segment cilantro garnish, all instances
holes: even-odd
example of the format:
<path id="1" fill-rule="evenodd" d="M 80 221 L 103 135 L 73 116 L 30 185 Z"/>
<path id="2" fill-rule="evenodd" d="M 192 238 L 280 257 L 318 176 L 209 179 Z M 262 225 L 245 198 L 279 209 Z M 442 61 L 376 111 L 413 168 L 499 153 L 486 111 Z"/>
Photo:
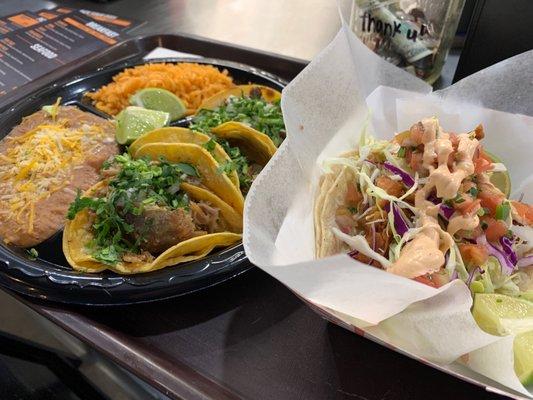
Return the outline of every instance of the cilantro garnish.
<path id="1" fill-rule="evenodd" d="M 247 158 L 243 155 L 238 147 L 233 147 L 225 140 L 219 138 L 219 143 L 229 156 L 231 160 L 227 161 L 220 166 L 218 171 L 222 173 L 229 173 L 233 171 L 237 171 L 241 190 L 243 194 L 247 193 L 255 177 L 250 174 L 249 164 Z"/>
<path id="2" fill-rule="evenodd" d="M 31 249 L 27 249 L 26 252 L 29 259 L 33 261 L 37 259 L 39 255 L 37 250 L 34 248 L 29 248 Z"/>
<path id="3" fill-rule="evenodd" d="M 231 96 L 223 105 L 213 110 L 202 109 L 195 115 L 189 128 L 209 135 L 211 129 L 225 122 L 234 121 L 243 123 L 269 136 L 277 147 L 279 146 L 285 137 L 285 128 L 279 100 L 270 104 L 262 98 L 254 97 L 239 97 Z"/>
<path id="4" fill-rule="evenodd" d="M 469 189 L 468 193 L 474 198 L 476 198 L 479 192 L 479 190 L 475 187 L 473 185 L 473 187 Z"/>
<path id="5" fill-rule="evenodd" d="M 126 221 L 127 214 L 140 215 L 146 205 L 153 204 L 163 207 L 174 208 L 187 208 L 189 203 L 187 195 L 179 190 L 181 182 L 188 176 L 198 177 L 198 172 L 192 165 L 181 163 L 171 164 L 162 158 L 157 162 L 153 162 L 147 159 L 140 159 L 134 160 L 127 154 L 115 156 L 113 163 L 119 167 L 119 172 L 109 183 L 108 191 L 105 197 L 98 198 L 84 197 L 79 193 L 74 201 L 70 206 L 67 215 L 67 219 L 73 219 L 78 212 L 87 208 L 96 215 L 92 227 L 94 239 L 88 246 L 91 253 L 95 259 L 106 264 L 113 265 L 117 263 L 125 252 L 139 253 L 142 235 L 138 235 L 136 240 L 132 239 L 133 226 Z"/>
<path id="6" fill-rule="evenodd" d="M 211 135 L 211 129 L 223 123 L 231 121 L 241 122 L 269 136 L 276 146 L 280 145 L 285 136 L 285 127 L 279 102 L 269 103 L 259 96 L 241 97 L 231 96 L 223 105 L 214 110 L 200 110 L 193 119 L 189 129 Z M 233 147 L 225 140 L 213 137 L 202 146 L 210 152 L 214 150 L 216 142 L 220 144 L 232 160 L 224 163 L 218 168 L 220 173 L 229 173 L 235 170 L 239 177 L 241 191 L 246 194 L 250 187 L 254 178 L 248 160 L 238 147 Z"/>

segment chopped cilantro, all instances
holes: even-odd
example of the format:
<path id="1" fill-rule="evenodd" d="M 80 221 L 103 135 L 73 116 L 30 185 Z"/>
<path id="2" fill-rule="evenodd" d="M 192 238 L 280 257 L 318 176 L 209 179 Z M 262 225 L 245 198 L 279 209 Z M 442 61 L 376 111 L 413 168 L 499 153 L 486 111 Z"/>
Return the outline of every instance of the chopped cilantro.
<path id="1" fill-rule="evenodd" d="M 92 227 L 94 239 L 88 246 L 94 258 L 102 263 L 113 265 L 120 261 L 122 255 L 127 252 L 139 253 L 139 249 L 141 234 L 135 241 L 131 241 L 131 234 L 134 230 L 133 226 L 126 221 L 127 214 L 140 215 L 147 204 L 155 204 L 163 207 L 176 208 L 188 208 L 189 201 L 188 196 L 179 190 L 180 185 L 185 175 L 197 177 L 199 172 L 191 165 L 183 163 L 171 164 L 162 158 L 157 162 L 153 162 L 147 159 L 140 159 L 134 160 L 127 154 L 115 156 L 113 163 L 120 167 L 117 175 L 110 180 L 107 194 L 102 198 L 84 197 L 78 192 L 76 199 L 71 203 L 66 217 L 72 220 L 78 212 L 87 209 L 94 213 L 95 217 Z"/>
<path id="2" fill-rule="evenodd" d="M 243 155 L 238 147 L 233 147 L 225 140 L 219 139 L 219 143 L 232 160 L 226 162 L 219 167 L 219 172 L 224 173 L 228 173 L 234 171 L 238 174 L 241 191 L 245 194 L 247 193 L 255 177 L 250 174 L 249 164 L 247 158 Z"/>
<path id="3" fill-rule="evenodd" d="M 259 92 L 249 96 L 238 97 L 232 96 L 221 106 L 213 110 L 201 110 L 195 115 L 189 128 L 211 136 L 211 129 L 225 122 L 234 121 L 243 123 L 269 136 L 276 146 L 280 145 L 285 136 L 285 127 L 279 101 L 269 103 L 262 99 Z M 219 167 L 219 172 L 227 174 L 235 170 L 239 177 L 241 191 L 246 194 L 249 189 L 254 178 L 246 156 L 242 154 L 239 148 L 231 146 L 227 141 L 213 136 L 204 146 L 209 152 L 215 148 L 215 142 L 219 143 L 231 159 Z"/>
<path id="4" fill-rule="evenodd" d="M 474 185 L 473 187 L 469 189 L 468 193 L 474 198 L 476 198 L 479 192 L 479 191 Z"/>
<path id="5" fill-rule="evenodd" d="M 270 104 L 262 98 L 245 96 L 241 97 L 231 96 L 223 105 L 213 110 L 202 109 L 195 115 L 189 128 L 209 135 L 211 129 L 223 123 L 231 121 L 241 122 L 269 136 L 277 147 L 279 146 L 285 137 L 285 128 L 279 100 Z"/>
<path id="6" fill-rule="evenodd" d="M 210 152 L 211 152 L 215 149 L 216 145 L 216 142 L 212 137 L 209 141 L 203 144 L 203 147 L 209 151 Z"/>
<path id="7" fill-rule="evenodd" d="M 463 197 L 462 196 L 458 194 L 453 200 L 454 203 L 459 204 L 465 201 Z"/>
<path id="8" fill-rule="evenodd" d="M 32 261 L 37 259 L 39 255 L 37 250 L 34 248 L 29 248 L 31 249 L 27 249 L 26 252 L 28 256 L 29 259 L 32 260 Z"/>

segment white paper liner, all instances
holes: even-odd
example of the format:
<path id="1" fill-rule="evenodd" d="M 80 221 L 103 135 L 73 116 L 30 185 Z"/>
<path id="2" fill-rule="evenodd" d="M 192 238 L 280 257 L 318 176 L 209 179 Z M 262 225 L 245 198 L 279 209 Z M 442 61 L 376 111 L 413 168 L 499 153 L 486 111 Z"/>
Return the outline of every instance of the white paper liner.
<path id="1" fill-rule="evenodd" d="M 510 170 L 514 193 L 525 193 L 525 201 L 533 201 L 532 155 L 533 145 L 533 118 L 489 109 L 485 105 L 509 112 L 533 114 L 533 51 L 515 57 L 462 80 L 442 93 L 431 94 L 428 85 L 386 62 L 365 47 L 344 24 L 337 36 L 283 92 L 282 103 L 288 138 L 254 183 L 246 199 L 244 227 L 244 246 L 250 260 L 330 316 L 396 348 L 400 351 L 440 365 L 448 370 L 489 387 L 495 384 L 489 378 L 523 395 L 533 397 L 519 382 L 513 370 L 512 337 L 501 338 L 486 334 L 478 328 L 470 312 L 472 300 L 469 290 L 461 281 L 455 281 L 437 290 L 359 263 L 344 254 L 314 261 L 313 205 L 321 159 L 355 147 L 359 133 L 371 108 L 371 130 L 377 138 L 389 139 L 423 117 L 436 114 L 445 130 L 460 132 L 469 130 L 482 122 L 486 133 L 485 146 L 500 157 Z M 460 358 L 471 370 L 459 366 L 456 360 Z M 341 11 L 347 9 L 345 1 L 340 1 Z"/>

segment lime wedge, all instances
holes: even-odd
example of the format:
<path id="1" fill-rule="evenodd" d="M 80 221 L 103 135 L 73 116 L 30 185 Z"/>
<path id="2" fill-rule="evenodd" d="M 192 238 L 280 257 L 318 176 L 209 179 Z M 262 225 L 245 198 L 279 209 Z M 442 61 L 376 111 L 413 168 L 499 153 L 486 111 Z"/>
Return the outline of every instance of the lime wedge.
<path id="1" fill-rule="evenodd" d="M 495 172 L 491 174 L 490 179 L 491 183 L 503 193 L 504 193 L 506 197 L 509 197 L 511 190 L 511 180 L 508 171 L 504 171 L 500 172 Z M 484 150 L 486 154 L 490 157 L 493 162 L 499 163 L 503 162 L 498 157 L 488 151 Z"/>
<path id="2" fill-rule="evenodd" d="M 171 122 L 184 116 L 186 112 L 186 107 L 182 100 L 168 90 L 157 88 L 145 88 L 135 93 L 130 99 L 130 104 L 152 110 L 163 111 L 169 113 Z"/>
<path id="3" fill-rule="evenodd" d="M 139 107 L 131 106 L 127 107 L 118 114 L 116 118 L 116 139 L 119 144 L 129 144 L 145 133 L 164 126 L 168 124 L 170 120 L 170 115 L 166 112 L 151 110 Z"/>
<path id="4" fill-rule="evenodd" d="M 512 297 L 498 294 L 481 294 L 479 293 L 475 295 L 473 311 L 473 315 L 476 321 L 481 328 L 491 334 L 498 335 L 516 334 L 513 346 L 514 356 L 514 365 L 515 371 L 521 382 L 524 386 L 533 385 L 533 302 L 525 299 Z"/>
<path id="5" fill-rule="evenodd" d="M 515 338 L 513 347 L 515 363 L 514 362 L 515 371 L 521 382 L 524 386 L 528 386 L 533 385 L 533 329 L 531 331 L 517 335 Z"/>
<path id="6" fill-rule="evenodd" d="M 533 330 L 533 302 L 521 298 L 517 298 L 499 294 L 491 294 L 477 293 L 474 300 L 473 315 L 480 328 L 491 334 L 500 335 L 517 334 Z"/>

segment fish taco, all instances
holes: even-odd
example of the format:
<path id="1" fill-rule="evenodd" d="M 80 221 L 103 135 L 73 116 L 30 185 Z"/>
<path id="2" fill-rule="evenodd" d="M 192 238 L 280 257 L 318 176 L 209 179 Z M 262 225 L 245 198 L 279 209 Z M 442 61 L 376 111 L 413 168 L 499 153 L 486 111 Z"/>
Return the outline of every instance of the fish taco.
<path id="1" fill-rule="evenodd" d="M 415 123 L 409 130 L 396 135 L 392 141 L 377 141 L 363 134 L 358 149 L 350 154 L 325 159 L 316 197 L 314 214 L 315 232 L 315 252 L 317 258 L 345 252 L 357 260 L 396 275 L 436 288 L 457 280 L 463 281 L 473 296 L 472 316 L 481 329 L 493 335 L 514 335 L 513 348 L 515 373 L 524 387 L 533 384 L 533 205 L 509 198 L 510 179 L 504 164 L 488 153 L 481 144 L 485 134 L 481 125 L 466 133 L 445 132 L 436 118 L 427 118 Z"/>
<path id="2" fill-rule="evenodd" d="M 436 118 L 426 118 L 390 141 L 377 141 L 363 134 L 358 150 L 351 153 L 325 160 L 315 203 L 315 253 L 318 258 L 348 251 L 353 258 L 395 274 L 433 286 L 439 287 L 454 279 L 461 279 L 478 290 L 517 295 L 533 290 L 533 244 L 529 242 L 533 225 L 533 206 L 509 199 L 510 181 L 505 166 L 487 153 L 480 143 L 485 134 L 481 125 L 469 132 L 459 134 L 445 132 Z"/>

